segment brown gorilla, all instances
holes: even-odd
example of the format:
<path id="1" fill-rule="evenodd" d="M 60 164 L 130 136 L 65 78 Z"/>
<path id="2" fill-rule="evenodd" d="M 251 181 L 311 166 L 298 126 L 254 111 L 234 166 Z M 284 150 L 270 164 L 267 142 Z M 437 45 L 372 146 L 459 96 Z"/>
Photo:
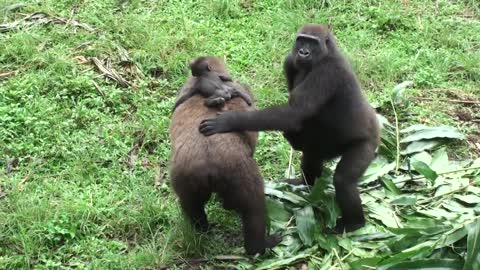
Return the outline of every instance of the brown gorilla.
<path id="1" fill-rule="evenodd" d="M 276 245 L 279 241 L 278 236 L 266 236 L 266 208 L 263 181 L 253 155 L 257 139 L 257 132 L 240 132 L 221 134 L 216 136 L 204 137 L 198 130 L 198 126 L 202 120 L 215 116 L 219 109 L 204 106 L 205 99 L 200 95 L 194 95 L 177 107 L 173 114 L 170 129 L 172 147 L 171 166 L 171 176 L 173 189 L 178 196 L 183 211 L 195 227 L 203 231 L 207 230 L 209 226 L 204 208 L 212 193 L 217 193 L 222 201 L 224 208 L 236 210 L 241 216 L 243 224 L 245 247 L 247 254 L 263 253 L 265 249 Z M 234 98 L 227 101 L 224 109 L 236 111 L 249 111 L 254 110 L 254 106 L 250 106 L 240 98 Z M 190 77 L 178 95 L 178 99 L 191 92 L 196 83 L 197 77 Z M 251 92 L 247 87 L 238 83 L 234 83 L 236 89 L 251 97 Z M 225 65 L 220 60 L 221 66 L 215 69 L 223 69 L 227 75 Z"/>

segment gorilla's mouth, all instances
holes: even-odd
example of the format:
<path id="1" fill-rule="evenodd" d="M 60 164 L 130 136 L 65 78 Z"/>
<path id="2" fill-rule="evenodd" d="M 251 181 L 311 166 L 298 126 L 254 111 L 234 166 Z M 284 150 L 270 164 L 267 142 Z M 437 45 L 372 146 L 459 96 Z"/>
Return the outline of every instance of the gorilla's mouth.
<path id="1" fill-rule="evenodd" d="M 307 57 L 302 57 L 298 55 L 295 58 L 295 67 L 299 69 L 308 69 L 312 66 L 311 65 L 312 60 L 310 55 L 306 56 Z"/>

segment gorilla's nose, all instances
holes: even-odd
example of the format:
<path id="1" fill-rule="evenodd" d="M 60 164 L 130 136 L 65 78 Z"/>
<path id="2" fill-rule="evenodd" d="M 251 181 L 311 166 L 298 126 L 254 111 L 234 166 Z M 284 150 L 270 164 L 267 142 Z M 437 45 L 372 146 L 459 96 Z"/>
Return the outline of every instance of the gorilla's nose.
<path id="1" fill-rule="evenodd" d="M 299 53 L 299 56 L 304 57 L 306 57 L 310 55 L 310 54 L 309 50 L 301 48 L 298 53 Z"/>

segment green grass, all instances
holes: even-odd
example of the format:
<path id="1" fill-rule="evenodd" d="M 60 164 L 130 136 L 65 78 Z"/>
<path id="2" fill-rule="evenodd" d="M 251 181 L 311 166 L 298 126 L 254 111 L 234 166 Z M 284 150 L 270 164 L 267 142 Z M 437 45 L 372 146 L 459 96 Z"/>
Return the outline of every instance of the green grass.
<path id="1" fill-rule="evenodd" d="M 399 109 L 400 127 L 421 123 L 431 125 L 448 124 L 459 128 L 479 143 L 480 107 L 449 102 L 442 99 L 480 99 L 480 4 L 475 0 L 453 1 L 375 1 L 371 0 L 353 1 L 270 0 L 264 1 L 168 1 L 68 0 L 22 1 L 26 6 L 14 10 L 4 9 L 17 1 L 0 1 L 0 18 L 5 25 L 18 21 L 37 11 L 87 24 L 96 30 L 91 32 L 71 24 L 32 24 L 0 33 L 0 74 L 11 72 L 16 73 L 0 80 L 0 161 L 4 165 L 0 172 L 0 194 L 7 194 L 0 202 L 0 269 L 158 269 L 163 265 L 181 264 L 183 259 L 242 253 L 242 237 L 237 216 L 220 208 L 216 203 L 209 204 L 209 215 L 213 222 L 221 224 L 211 235 L 194 234 L 184 222 L 168 183 L 168 162 L 170 151 L 168 132 L 170 110 L 176 93 L 188 75 L 187 63 L 191 58 L 207 54 L 225 57 L 233 76 L 252 86 L 259 108 L 287 101 L 286 85 L 282 72 L 282 60 L 290 49 L 295 32 L 302 24 L 310 22 L 331 24 L 341 47 L 352 63 L 370 102 L 379 106 L 379 111 L 392 120 L 393 115 L 388 103 L 391 89 L 401 81 L 412 80 L 415 85 L 406 92 L 411 104 Z M 266 180 L 281 179 L 288 164 L 290 147 L 279 132 L 261 133 L 256 158 Z M 122 88 L 102 77 L 90 62 L 82 63 L 82 57 L 110 58 L 113 66 L 132 84 L 127 88 Z M 129 74 L 120 63 L 118 46 L 126 49 L 144 77 Z M 449 147 L 450 156 L 464 158 L 479 155 L 464 142 Z M 133 168 L 128 167 L 129 152 L 141 136 L 143 141 Z M 458 111 L 468 112 L 471 121 L 458 121 Z M 6 172 L 13 159 L 20 161 L 13 171 Z M 418 96 L 434 99 L 432 101 L 415 101 Z M 294 164 L 298 173 L 298 152 Z M 155 188 L 156 179 L 164 182 Z M 215 265 L 206 263 L 204 269 Z"/>

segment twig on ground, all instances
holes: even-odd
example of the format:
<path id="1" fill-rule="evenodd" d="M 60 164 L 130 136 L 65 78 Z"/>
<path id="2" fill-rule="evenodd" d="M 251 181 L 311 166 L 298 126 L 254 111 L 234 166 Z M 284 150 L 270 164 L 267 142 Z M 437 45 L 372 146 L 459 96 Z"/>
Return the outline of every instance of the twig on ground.
<path id="1" fill-rule="evenodd" d="M 18 72 L 16 71 L 8 71 L 6 72 L 0 72 L 0 80 L 2 80 L 14 75 Z"/>
<path id="2" fill-rule="evenodd" d="M 136 64 L 134 62 L 129 55 L 128 51 L 124 48 L 118 45 L 117 48 L 120 60 L 120 65 L 122 65 L 125 71 L 130 75 L 134 77 L 141 78 L 145 78 L 143 74 Z"/>
<path id="3" fill-rule="evenodd" d="M 101 90 L 100 86 L 93 80 L 92 79 L 93 85 L 94 85 L 96 89 L 102 97 L 105 97 L 105 93 Z"/>
<path id="4" fill-rule="evenodd" d="M 130 86 L 129 82 L 127 81 L 119 75 L 116 71 L 109 67 L 111 65 L 107 62 L 104 66 L 104 63 L 96 57 L 92 57 L 91 59 L 93 63 L 104 76 L 109 78 L 113 80 L 118 83 L 121 87 L 125 87 L 125 88 Z"/>
<path id="5" fill-rule="evenodd" d="M 470 104 L 475 104 L 480 105 L 480 101 L 471 100 L 467 100 L 449 99 L 435 98 L 419 97 L 415 97 L 413 98 L 417 100 L 428 101 L 439 101 L 451 103 L 455 103 Z"/>
<path id="6" fill-rule="evenodd" d="M 19 182 L 18 186 L 17 184 L 17 189 L 19 190 L 23 190 L 24 186 L 25 183 L 29 180 L 30 176 L 31 175 L 26 175 L 21 182 Z"/>

